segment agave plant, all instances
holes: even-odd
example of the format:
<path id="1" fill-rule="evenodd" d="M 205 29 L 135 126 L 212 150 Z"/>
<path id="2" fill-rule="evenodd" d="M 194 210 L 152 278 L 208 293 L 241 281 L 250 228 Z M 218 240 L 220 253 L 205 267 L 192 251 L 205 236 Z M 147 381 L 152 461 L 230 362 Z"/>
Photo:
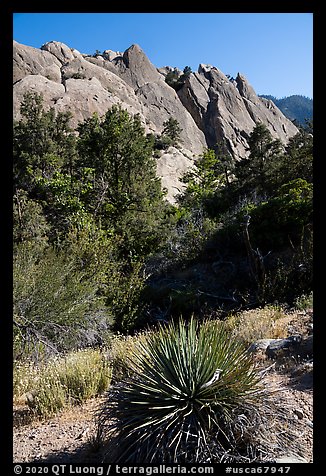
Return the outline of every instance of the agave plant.
<path id="1" fill-rule="evenodd" d="M 193 317 L 187 324 L 183 322 L 169 324 L 141 339 L 136 347 L 128 376 L 111 390 L 100 414 L 100 429 L 106 429 L 109 440 L 107 458 L 110 462 L 152 463 L 157 462 L 200 462 L 233 460 L 225 455 L 240 454 L 246 438 L 255 423 L 254 414 L 258 415 L 257 406 L 259 399 L 259 381 L 250 357 L 240 343 L 231 339 L 221 322 L 208 322 L 199 326 Z"/>

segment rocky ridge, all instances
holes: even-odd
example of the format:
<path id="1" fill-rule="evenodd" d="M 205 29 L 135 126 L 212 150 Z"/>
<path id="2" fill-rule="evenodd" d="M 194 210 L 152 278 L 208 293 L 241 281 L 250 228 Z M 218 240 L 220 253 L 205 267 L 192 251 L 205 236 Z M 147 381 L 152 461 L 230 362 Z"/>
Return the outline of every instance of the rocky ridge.
<path id="1" fill-rule="evenodd" d="M 247 156 L 248 137 L 257 122 L 263 122 L 269 129 L 273 137 L 279 138 L 284 144 L 297 132 L 297 128 L 282 113 L 273 102 L 258 96 L 243 75 L 239 74 L 235 80 L 231 80 L 214 66 L 199 64 L 198 72 L 190 73 L 178 93 L 164 81 L 169 67 L 157 69 L 150 61 L 138 45 L 132 45 L 124 53 L 105 50 L 102 55 L 92 56 L 86 55 L 60 42 L 54 41 L 48 42 L 39 49 L 13 42 L 13 101 L 14 119 L 20 119 L 20 104 L 26 91 L 33 91 L 43 95 L 45 107 L 52 107 L 59 112 L 70 110 L 73 116 L 71 126 L 75 127 L 78 123 L 96 112 L 102 117 L 112 105 L 119 104 L 133 114 L 138 114 L 147 133 L 162 134 L 163 123 L 171 117 L 178 121 L 182 130 L 178 149 L 169 150 L 157 160 L 158 171 L 168 192 L 168 198 L 171 202 L 183 186 L 179 179 L 182 174 L 192 166 L 193 162 L 202 152 L 205 147 L 211 147 L 223 139 L 233 157 L 238 160 Z"/>

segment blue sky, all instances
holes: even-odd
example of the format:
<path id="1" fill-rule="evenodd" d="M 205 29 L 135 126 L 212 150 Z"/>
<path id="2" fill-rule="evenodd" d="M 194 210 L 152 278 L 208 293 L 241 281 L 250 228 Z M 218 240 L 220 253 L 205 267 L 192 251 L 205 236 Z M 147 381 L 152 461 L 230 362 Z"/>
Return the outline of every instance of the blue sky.
<path id="1" fill-rule="evenodd" d="M 189 65 L 193 71 L 197 71 L 199 63 L 207 63 L 217 67 L 226 74 L 234 76 L 239 72 L 245 76 L 258 94 L 270 94 L 279 98 L 295 94 L 313 97 L 313 13 L 307 13 L 14 13 L 14 39 L 23 44 L 39 48 L 45 43 L 52 40 L 60 41 L 84 53 L 93 53 L 98 50 L 110 49 L 116 51 L 125 51 L 131 44 L 138 43 L 155 66 L 159 67 L 168 65 L 182 69 Z"/>

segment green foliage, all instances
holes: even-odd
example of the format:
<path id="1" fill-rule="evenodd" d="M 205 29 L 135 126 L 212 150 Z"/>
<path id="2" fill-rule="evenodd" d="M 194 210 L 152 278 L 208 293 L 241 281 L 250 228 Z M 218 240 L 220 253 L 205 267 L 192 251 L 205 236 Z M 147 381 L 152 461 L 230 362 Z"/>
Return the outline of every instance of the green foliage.
<path id="1" fill-rule="evenodd" d="M 156 175 L 156 165 L 152 155 L 153 141 L 146 136 L 138 116 L 132 117 L 127 112 L 119 107 L 112 107 L 101 121 L 96 115 L 84 121 L 79 127 L 79 135 L 78 148 L 81 159 L 81 166 L 94 169 L 93 184 L 93 191 L 88 195 L 89 209 L 101 219 L 102 226 L 113 229 L 121 245 L 121 257 L 130 261 L 137 260 L 154 250 L 161 240 L 163 230 L 162 215 L 164 205 L 160 182 Z"/>
<path id="2" fill-rule="evenodd" d="M 14 260 L 15 356 L 33 354 L 35 359 L 46 354 L 89 344 L 100 344 L 110 328 L 123 333 L 134 332 L 150 319 L 153 299 L 159 307 L 158 296 L 151 295 L 151 275 L 185 268 L 199 259 L 211 264 L 223 256 L 241 270 L 229 285 L 246 296 L 246 302 L 264 302 L 269 299 L 295 299 L 297 295 L 311 292 L 311 258 L 310 233 L 312 217 L 312 123 L 292 138 L 286 147 L 274 140 L 265 126 L 257 124 L 249 138 L 250 154 L 248 159 L 235 163 L 225 143 L 216 144 L 213 149 L 206 149 L 183 179 L 186 186 L 184 193 L 178 198 L 178 208 L 166 204 L 156 172 L 155 151 L 178 145 L 181 131 L 178 122 L 170 116 L 159 138 L 146 133 L 139 119 L 116 105 L 100 118 L 96 114 L 79 124 L 77 132 L 69 127 L 70 114 L 43 108 L 42 96 L 31 93 L 25 96 L 21 106 L 21 120 L 14 124 Z M 181 288 L 169 288 L 164 297 L 168 309 L 177 313 L 190 312 L 199 295 L 197 285 L 186 279 Z M 264 270 L 264 282 L 259 282 L 252 272 L 248 280 L 249 255 L 245 248 L 243 229 L 244 216 L 250 216 L 249 231 L 252 253 L 260 257 Z M 192 71 L 187 66 L 182 75 L 174 71 L 180 87 Z M 199 290 L 205 289 L 204 279 Z"/>
<path id="3" fill-rule="evenodd" d="M 14 131 L 13 172 L 15 188 L 20 188 L 35 193 L 35 182 L 38 177 L 49 178 L 59 169 L 68 170 L 72 167 L 75 159 L 75 136 L 69 126 L 69 122 L 71 117 L 71 113 L 58 113 L 56 116 L 53 107 L 45 112 L 43 108 L 43 96 L 31 93 L 26 93 L 21 105 L 21 111 L 22 119 L 14 124 Z"/>
<path id="4" fill-rule="evenodd" d="M 286 149 L 286 155 L 280 166 L 278 175 L 282 177 L 283 183 L 286 183 L 297 178 L 300 178 L 312 183 L 313 179 L 313 142 L 312 129 L 309 133 L 304 130 L 302 130 L 290 139 Z"/>
<path id="5" fill-rule="evenodd" d="M 272 261 L 269 267 L 263 289 L 261 295 L 261 303 L 272 302 L 282 302 L 291 305 L 295 305 L 297 298 L 305 294 L 311 294 L 313 287 L 313 251 L 312 230 L 311 225 L 308 225 L 302 230 L 300 243 L 293 247 L 291 251 L 284 252 Z"/>
<path id="6" fill-rule="evenodd" d="M 310 292 L 312 293 L 302 295 L 297 297 L 294 302 L 295 308 L 301 311 L 305 311 L 308 309 L 312 309 L 313 307 L 313 292 Z"/>
<path id="7" fill-rule="evenodd" d="M 180 75 L 176 69 L 172 70 L 170 70 L 167 74 L 165 78 L 165 82 L 170 86 L 176 89 L 177 87 L 178 80 Z"/>
<path id="8" fill-rule="evenodd" d="M 209 262 L 220 260 L 221 255 L 241 270 L 232 284 L 233 290 L 229 298 L 236 292 L 242 294 L 244 304 L 262 304 L 280 299 L 292 303 L 295 294 L 311 292 L 312 280 L 311 252 L 308 243 L 310 239 L 305 238 L 307 257 L 302 267 L 302 236 L 308 237 L 312 221 L 312 136 L 310 132 L 302 131 L 291 139 L 286 149 L 273 139 L 267 128 L 262 124 L 257 124 L 249 138 L 250 151 L 249 158 L 236 163 L 230 158 L 225 144 L 219 144 L 215 151 L 208 149 L 196 162 L 194 168 L 183 177 L 187 189 L 177 198 L 181 207 L 176 229 L 182 230 L 181 223 L 190 223 L 200 211 L 201 221 L 210 220 L 211 231 L 199 245 L 203 251 L 196 250 L 192 259 L 205 260 L 205 254 L 214 252 Z M 244 231 L 244 223 L 249 219 L 249 242 Z M 247 272 L 244 271 L 243 259 L 247 264 Z M 190 232 L 189 243 L 191 243 L 191 230 L 188 226 Z"/>
<path id="9" fill-rule="evenodd" d="M 183 71 L 183 74 L 180 74 L 176 68 L 174 70 L 170 70 L 167 74 L 165 78 L 165 82 L 170 86 L 177 91 L 182 87 L 186 80 L 190 75 L 192 72 L 191 68 L 188 66 L 186 66 Z"/>
<path id="10" fill-rule="evenodd" d="M 144 324 L 144 319 L 143 312 L 145 308 L 145 303 L 143 302 L 142 295 L 145 285 L 145 278 L 142 263 L 138 263 L 129 270 L 122 264 L 118 264 L 116 272 L 108 277 L 106 296 L 106 303 L 114 319 L 114 330 L 123 333 L 129 333 L 140 327 Z"/>
<path id="11" fill-rule="evenodd" d="M 110 322 L 117 318 L 117 327 L 124 331 L 133 328 L 132 315 L 137 321 L 141 307 L 137 302 L 137 297 L 141 291 L 143 281 L 141 268 L 145 258 L 160 247 L 169 230 L 167 210 L 160 182 L 156 175 L 156 163 L 152 156 L 154 139 L 146 135 L 138 116 L 133 117 L 119 107 L 113 107 L 101 120 L 96 114 L 78 126 L 79 137 L 69 129 L 69 114 L 55 114 L 53 109 L 44 111 L 42 97 L 35 94 L 27 94 L 21 106 L 22 119 L 14 126 L 14 243 L 19 249 L 15 257 L 15 263 L 19 285 L 17 300 L 29 293 L 36 299 L 35 312 L 39 313 L 38 324 L 45 329 L 46 311 L 42 306 L 54 305 L 50 327 L 57 326 L 60 319 L 66 320 L 63 302 L 68 306 L 74 298 L 58 291 L 54 302 L 51 292 L 51 280 L 54 279 L 53 294 L 61 278 L 65 280 L 64 268 L 72 269 L 81 274 L 75 284 L 76 290 L 106 301 L 106 313 Z M 49 337 L 49 332 L 34 327 L 35 318 L 23 317 L 23 323 L 16 319 L 18 347 L 26 341 L 26 331 L 34 346 L 37 336 L 53 346 L 58 332 Z M 21 277 L 23 272 L 29 273 L 28 264 L 45 275 L 36 279 L 36 284 L 27 279 L 24 285 Z M 81 328 L 91 328 L 98 336 L 96 318 L 93 329 L 85 308 L 80 310 Z M 69 348 L 75 340 L 74 319 L 66 319 L 67 330 L 71 325 L 71 344 L 63 344 Z M 61 273 L 56 271 L 54 260 L 48 258 L 55 246 Z M 26 262 L 19 263 L 25 252 L 32 253 Z M 73 272 L 70 286 L 66 286 L 67 293 L 73 293 Z M 129 286 L 137 281 L 133 291 L 129 293 Z M 38 253 L 50 243 L 43 256 Z M 65 261 L 70 256 L 71 268 Z M 99 315 L 103 314 L 99 306 Z"/>
<path id="12" fill-rule="evenodd" d="M 171 146 L 173 145 L 173 143 L 172 138 L 167 135 L 162 135 L 164 134 L 155 137 L 154 148 L 155 151 L 166 150 Z M 156 157 L 158 157 L 161 155 L 158 153 L 154 152 Z"/>
<path id="13" fill-rule="evenodd" d="M 249 158 L 236 163 L 235 174 L 237 178 L 239 191 L 241 194 L 248 193 L 265 194 L 270 193 L 274 184 L 271 180 L 275 173 L 274 167 L 274 163 L 278 161 L 282 151 L 282 143 L 278 140 L 273 140 L 270 132 L 264 124 L 260 123 L 255 127 L 248 140 L 250 151 Z"/>
<path id="14" fill-rule="evenodd" d="M 182 131 L 177 120 L 171 117 L 163 123 L 163 130 L 161 135 L 155 137 L 153 146 L 155 151 L 160 150 L 167 150 L 171 146 L 177 147 L 180 141 L 180 134 Z"/>
<path id="15" fill-rule="evenodd" d="M 270 249 L 279 249 L 292 243 L 298 243 L 300 240 L 302 229 L 312 221 L 312 185 L 302 179 L 296 179 L 286 184 L 282 185 L 273 198 L 256 204 L 252 203 L 244 207 L 238 214 L 239 222 L 244 215 L 250 215 L 251 219 L 250 224 L 251 235 L 253 240 L 254 246 L 258 247 L 266 252 Z"/>
<path id="16" fill-rule="evenodd" d="M 103 354 L 97 350 L 88 349 L 83 351 L 75 352 L 71 353 L 64 357 L 54 359 L 40 368 L 28 386 L 31 390 L 27 395 L 27 401 L 28 405 L 37 416 L 44 418 L 49 417 L 66 407 L 73 405 L 80 404 L 89 399 L 106 391 L 110 385 L 111 377 L 111 369 Z"/>
<path id="17" fill-rule="evenodd" d="M 170 142 L 170 144 L 168 145 L 176 146 L 180 140 L 180 134 L 182 130 L 179 125 L 178 121 L 171 117 L 167 120 L 163 124 L 162 138 Z"/>
<path id="18" fill-rule="evenodd" d="M 97 294 L 98 284 L 95 279 L 84 279 L 86 274 L 76 263 L 75 259 L 62 252 L 57 252 L 51 247 L 41 251 L 28 243 L 24 243 L 17 247 L 13 264 L 13 273 L 14 287 L 13 291 L 14 337 L 14 350 L 15 358 L 19 358 L 31 356 L 36 359 L 45 354 L 69 350 L 87 344 L 87 333 L 92 327 L 93 333 L 96 329 L 98 317 L 103 319 L 104 310 L 100 298 Z"/>
<path id="19" fill-rule="evenodd" d="M 44 211 L 49 221 L 52 225 L 52 231 L 49 235 L 53 237 L 52 241 L 66 235 L 72 227 L 76 226 L 82 228 L 92 221 L 92 217 L 85 205 L 84 198 L 92 188 L 92 183 L 81 180 L 68 174 L 57 171 L 53 173 L 52 177 L 48 178 L 38 177 L 36 181 L 38 192 L 42 199 L 44 206 Z"/>
<path id="20" fill-rule="evenodd" d="M 161 328 L 140 341 L 129 364 L 132 373 L 113 388 L 102 410 L 101 421 L 102 426 L 106 426 L 111 436 L 108 458 L 112 461 L 133 463 L 180 462 L 204 462 L 210 457 L 217 461 L 222 460 L 226 452 L 240 459 L 239 448 L 246 443 L 247 431 L 251 424 L 250 419 L 259 400 L 258 391 L 258 378 L 252 366 L 251 359 L 239 342 L 231 339 L 219 322 L 210 322 L 199 327 L 193 318 L 187 325 L 182 321 Z M 242 436 L 235 436 L 235 423 L 240 414 L 246 415 L 242 429 Z"/>
<path id="21" fill-rule="evenodd" d="M 74 73 L 71 77 L 73 79 L 85 79 L 86 77 L 85 75 L 79 72 Z"/>
<path id="22" fill-rule="evenodd" d="M 36 201 L 28 198 L 27 192 L 18 188 L 13 198 L 13 240 L 15 245 L 23 242 L 34 243 L 34 247 L 38 245 L 41 249 L 47 245 L 48 239 L 47 235 L 48 235 L 50 228 L 44 216 L 42 206 Z"/>
<path id="23" fill-rule="evenodd" d="M 194 169 L 188 172 L 183 176 L 182 180 L 187 186 L 186 190 L 179 198 L 180 204 L 188 209 L 198 207 L 202 204 L 205 205 L 212 200 L 215 195 L 215 192 L 221 180 L 221 176 L 220 161 L 212 149 L 206 149 L 200 158 L 195 163 Z"/>
<path id="24" fill-rule="evenodd" d="M 184 267 L 188 261 L 190 262 L 197 258 L 202 251 L 205 244 L 216 230 L 217 225 L 215 221 L 207 217 L 206 218 L 202 208 L 193 208 L 192 210 L 182 209 L 183 213 L 179 217 L 175 225 L 170 234 L 166 244 L 163 249 L 165 254 L 166 259 L 172 266 L 179 267 Z"/>
<path id="25" fill-rule="evenodd" d="M 79 201 L 80 195 L 80 183 L 76 184 L 76 180 L 73 174 L 77 160 L 76 151 L 76 138 L 69 126 L 71 115 L 67 113 L 60 113 L 56 115 L 53 108 L 47 111 L 43 110 L 43 99 L 41 95 L 29 93 L 24 96 L 21 106 L 22 119 L 14 125 L 14 150 L 13 154 L 14 162 L 14 186 L 17 210 L 19 210 L 19 197 L 25 191 L 29 200 L 33 200 L 42 206 L 42 211 L 46 221 L 50 228 L 47 234 L 50 241 L 55 241 L 61 233 L 66 233 L 71 223 L 78 221 L 77 215 L 82 212 L 82 205 Z"/>

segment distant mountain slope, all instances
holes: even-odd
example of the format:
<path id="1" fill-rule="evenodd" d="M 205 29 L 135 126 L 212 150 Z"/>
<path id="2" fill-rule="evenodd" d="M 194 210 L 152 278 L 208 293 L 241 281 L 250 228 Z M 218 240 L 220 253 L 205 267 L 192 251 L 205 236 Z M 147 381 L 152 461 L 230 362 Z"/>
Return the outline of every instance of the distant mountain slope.
<path id="1" fill-rule="evenodd" d="M 286 97 L 279 99 L 271 95 L 261 95 L 259 96 L 273 101 L 276 106 L 283 112 L 283 114 L 291 120 L 295 120 L 301 125 L 305 125 L 305 119 L 312 119 L 313 115 L 313 100 L 305 96 L 299 95 L 294 95 Z"/>

